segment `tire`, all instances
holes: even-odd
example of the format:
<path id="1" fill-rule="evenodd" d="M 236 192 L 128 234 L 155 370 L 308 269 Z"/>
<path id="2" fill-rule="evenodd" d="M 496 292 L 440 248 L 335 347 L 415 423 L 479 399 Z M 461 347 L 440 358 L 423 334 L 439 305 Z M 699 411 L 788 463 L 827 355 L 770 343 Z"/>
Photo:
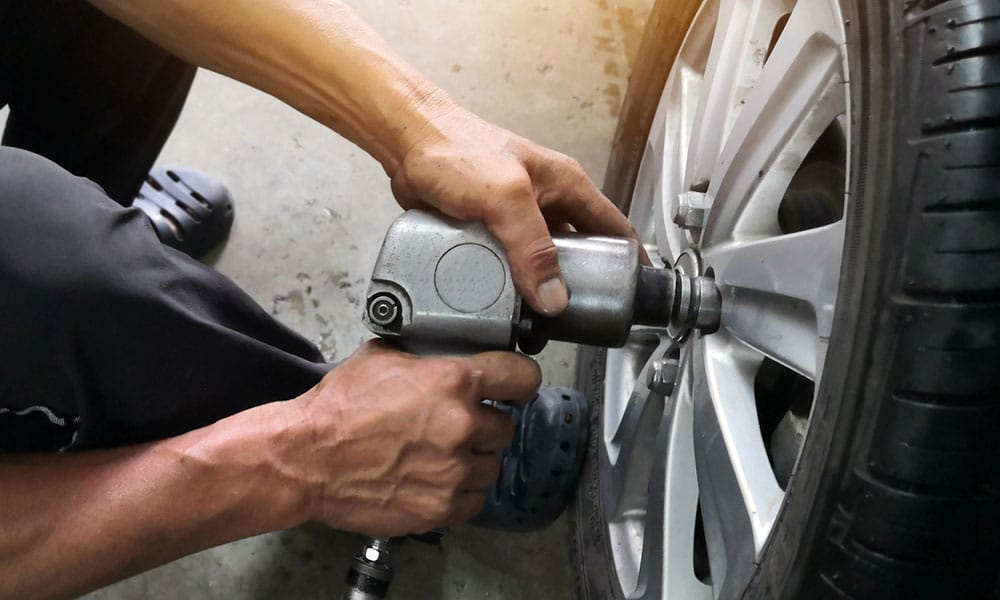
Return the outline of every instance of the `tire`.
<path id="1" fill-rule="evenodd" d="M 710 598 L 1000 598 L 1000 295 L 1000 2 L 912 0 L 901 1 L 843 0 L 840 4 L 846 38 L 850 135 L 844 241 L 835 311 L 819 385 L 815 388 L 806 431 L 776 516 L 760 549 L 745 556 L 729 553 L 725 569 L 718 569 L 719 524 L 712 525 L 713 501 L 701 487 L 700 508 L 706 550 L 694 549 L 696 576 L 711 583 Z M 589 453 L 575 508 L 575 546 L 578 596 L 587 599 L 674 598 L 641 578 L 626 587 L 615 554 L 622 541 L 611 534 L 605 454 L 609 350 L 581 348 L 577 385 L 592 401 Z M 635 184 L 668 74 L 702 3 L 688 0 L 660 0 L 654 5 L 623 107 L 604 190 L 626 214 L 640 196 Z M 710 449 L 694 435 L 699 487 Z M 654 470 L 646 495 L 649 506 L 665 494 Z M 712 402 L 694 393 L 693 411 Z M 677 410 L 677 397 L 664 400 L 664 411 Z M 705 553 L 711 569 L 697 561 Z"/>

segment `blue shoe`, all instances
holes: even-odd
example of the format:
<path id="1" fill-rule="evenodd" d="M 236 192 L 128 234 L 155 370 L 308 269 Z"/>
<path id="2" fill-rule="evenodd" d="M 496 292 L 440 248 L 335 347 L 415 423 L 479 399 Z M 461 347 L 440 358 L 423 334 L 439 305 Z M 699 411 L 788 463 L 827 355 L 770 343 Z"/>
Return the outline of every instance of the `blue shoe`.
<path id="1" fill-rule="evenodd" d="M 554 522 L 573 498 L 585 458 L 589 423 L 588 404 L 584 394 L 570 388 L 548 387 L 540 390 L 536 397 L 522 407 L 498 406 L 500 410 L 510 411 L 515 419 L 515 434 L 512 443 L 501 453 L 501 470 L 498 479 L 487 492 L 483 511 L 471 523 L 493 529 L 522 532 L 539 530 Z"/>
<path id="2" fill-rule="evenodd" d="M 231 229 L 234 216 L 233 200 L 228 190 L 220 181 L 196 170 L 185 168 L 160 168 L 151 171 L 132 204 L 147 215 L 162 242 L 197 259 L 202 257 L 226 239 Z"/>

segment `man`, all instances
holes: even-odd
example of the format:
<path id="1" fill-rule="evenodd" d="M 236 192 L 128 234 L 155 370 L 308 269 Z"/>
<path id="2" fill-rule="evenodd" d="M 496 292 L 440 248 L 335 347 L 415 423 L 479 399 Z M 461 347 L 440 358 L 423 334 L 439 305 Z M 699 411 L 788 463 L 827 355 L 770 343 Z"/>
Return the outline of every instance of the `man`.
<path id="1" fill-rule="evenodd" d="M 395 536 L 463 522 L 479 513 L 499 469 L 496 453 L 509 444 L 514 429 L 509 417 L 479 402 L 483 398 L 522 404 L 541 383 L 537 365 L 525 356 L 499 352 L 467 357 L 417 358 L 371 342 L 331 370 L 313 346 L 277 323 L 223 276 L 160 244 L 145 212 L 123 208 L 135 197 L 182 105 L 195 64 L 224 73 L 269 92 L 358 144 L 382 164 L 401 207 L 433 207 L 456 218 L 483 220 L 507 249 L 516 286 L 535 311 L 556 315 L 568 302 L 547 224 L 615 235 L 635 235 L 628 223 L 572 160 L 483 121 L 464 110 L 396 55 L 341 2 L 310 0 L 195 0 L 9 1 L 0 5 L 0 102 L 12 106 L 5 143 L 22 149 L 0 148 L 0 445 L 0 557 L 0 598 L 63 597 L 78 594 L 206 547 L 315 519 L 342 530 Z"/>

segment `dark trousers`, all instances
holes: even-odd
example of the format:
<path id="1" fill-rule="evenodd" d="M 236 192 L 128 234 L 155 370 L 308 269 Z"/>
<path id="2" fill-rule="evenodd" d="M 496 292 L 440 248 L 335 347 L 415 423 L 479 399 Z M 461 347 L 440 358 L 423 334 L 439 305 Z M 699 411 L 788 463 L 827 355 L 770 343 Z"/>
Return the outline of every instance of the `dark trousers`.
<path id="1" fill-rule="evenodd" d="M 275 321 L 226 277 L 161 244 L 143 213 L 128 206 L 174 125 L 194 76 L 194 69 L 100 13 L 81 0 L 0 1 L 0 105 L 9 104 L 10 112 L 0 151 L 0 451 L 80 449 L 121 445 L 175 435 L 261 403 L 292 398 L 315 384 L 329 368 L 314 345 Z"/>

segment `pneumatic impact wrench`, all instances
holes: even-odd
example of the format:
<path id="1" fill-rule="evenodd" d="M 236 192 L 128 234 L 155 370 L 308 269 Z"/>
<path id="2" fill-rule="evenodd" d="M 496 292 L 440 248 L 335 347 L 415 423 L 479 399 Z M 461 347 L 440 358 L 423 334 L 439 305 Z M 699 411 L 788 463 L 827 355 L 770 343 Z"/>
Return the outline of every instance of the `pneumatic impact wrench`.
<path id="1" fill-rule="evenodd" d="M 388 230 L 374 269 L 367 294 L 364 322 L 373 333 L 394 341 L 405 350 L 419 354 L 459 354 L 518 349 L 530 355 L 539 352 L 549 339 L 605 347 L 623 347 L 634 324 L 665 329 L 678 340 L 692 330 L 711 332 L 718 328 L 721 311 L 721 297 L 713 279 L 670 267 L 658 268 L 640 264 L 641 248 L 636 240 L 558 232 L 552 237 L 558 250 L 560 269 L 569 293 L 569 305 L 557 317 L 546 317 L 532 311 L 515 290 L 506 256 L 499 242 L 479 223 L 457 221 L 429 211 L 411 210 L 398 217 Z M 392 576 L 386 538 L 373 538 L 352 562 L 345 599 L 360 600 L 384 598 Z"/>

